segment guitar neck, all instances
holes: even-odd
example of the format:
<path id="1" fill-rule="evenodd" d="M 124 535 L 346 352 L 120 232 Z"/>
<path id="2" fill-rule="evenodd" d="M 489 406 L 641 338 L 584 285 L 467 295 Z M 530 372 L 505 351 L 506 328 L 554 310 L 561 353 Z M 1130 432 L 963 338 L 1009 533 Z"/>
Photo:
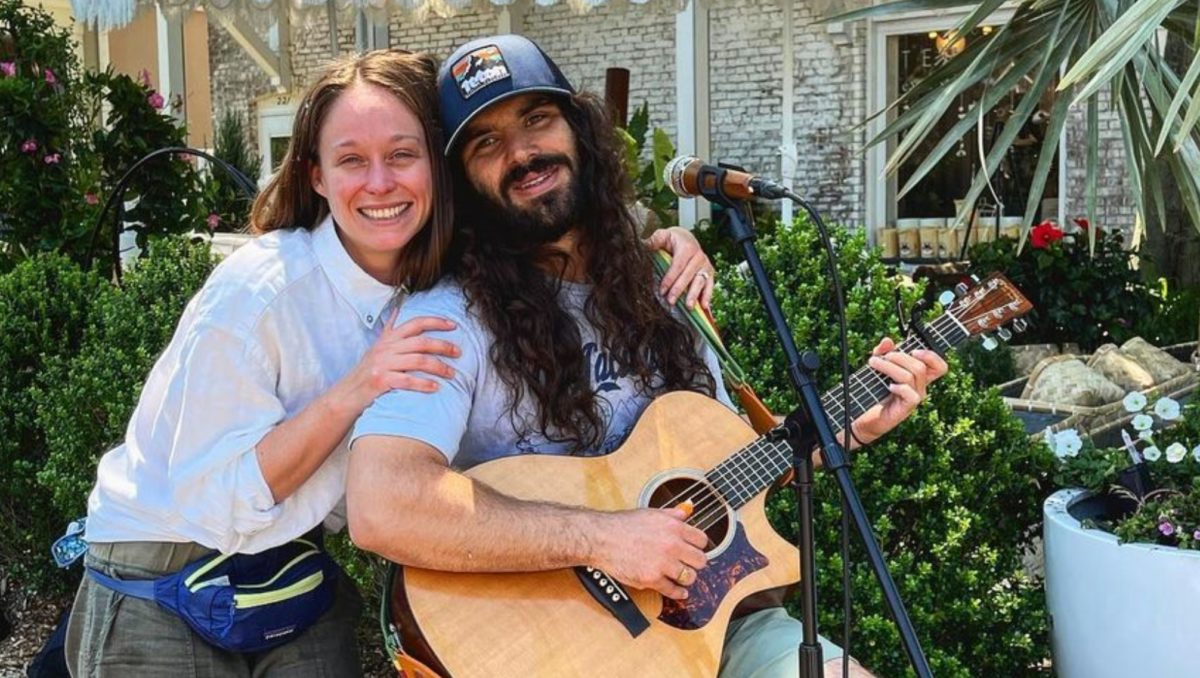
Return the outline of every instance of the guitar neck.
<path id="1" fill-rule="evenodd" d="M 786 441 L 764 436 L 738 451 L 706 474 L 708 481 L 734 507 L 740 507 L 767 488 L 792 467 L 792 448 Z M 906 353 L 921 349 L 933 349 L 941 354 L 968 339 L 972 334 L 950 312 L 923 326 L 933 345 L 928 345 L 919 335 L 908 336 L 896 349 Z M 852 421 L 889 395 L 890 378 L 866 365 L 849 377 L 849 414 Z M 840 385 L 822 395 L 822 404 L 835 429 L 840 427 L 845 415 L 845 392 Z"/>

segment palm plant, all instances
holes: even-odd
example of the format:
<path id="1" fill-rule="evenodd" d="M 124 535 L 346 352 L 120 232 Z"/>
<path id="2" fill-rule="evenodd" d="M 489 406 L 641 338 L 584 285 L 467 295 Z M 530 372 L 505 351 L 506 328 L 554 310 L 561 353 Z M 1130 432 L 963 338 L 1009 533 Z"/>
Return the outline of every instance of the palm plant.
<path id="1" fill-rule="evenodd" d="M 1038 161 L 1030 182 L 1023 225 L 1028 230 L 1043 195 L 1056 151 L 1074 105 L 1085 105 L 1088 141 L 1086 205 L 1089 218 L 1095 224 L 1101 94 L 1107 88 L 1110 104 L 1119 113 L 1129 176 L 1140 223 L 1166 223 L 1165 187 L 1169 178 L 1178 188 L 1180 200 L 1192 224 L 1200 228 L 1200 160 L 1196 125 L 1200 118 L 1200 57 L 1180 77 L 1163 56 L 1161 29 L 1192 44 L 1200 40 L 1197 5 L 1174 0 L 1019 0 L 1012 20 L 988 34 L 973 37 L 962 51 L 950 57 L 959 36 L 972 35 L 1006 0 L 963 1 L 959 0 L 901 0 L 844 13 L 830 20 L 846 21 L 919 10 L 945 11 L 966 6 L 968 13 L 948 35 L 942 61 L 924 78 L 878 114 L 897 113 L 869 144 L 873 145 L 901 135 L 885 169 L 894 174 L 906 161 L 920 162 L 899 192 L 900 197 L 912 189 L 977 125 L 982 126 L 983 115 L 1020 85 L 1028 84 L 972 180 L 958 219 L 963 219 L 981 195 L 1027 121 L 1037 109 L 1040 95 L 1058 79 L 1056 99 L 1048 114 Z M 962 92 L 982 85 L 984 94 L 937 140 L 937 124 Z M 920 158 L 914 153 L 927 147 L 931 149 Z"/>

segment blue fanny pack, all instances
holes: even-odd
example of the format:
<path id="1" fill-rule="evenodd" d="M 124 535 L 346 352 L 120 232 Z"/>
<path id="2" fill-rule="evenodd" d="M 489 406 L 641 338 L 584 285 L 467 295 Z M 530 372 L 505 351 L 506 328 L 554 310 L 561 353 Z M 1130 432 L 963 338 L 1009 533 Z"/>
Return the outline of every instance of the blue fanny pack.
<path id="1" fill-rule="evenodd" d="M 339 570 L 337 563 L 313 541 L 301 538 L 258 554 L 214 554 L 190 563 L 177 573 L 150 580 L 120 580 L 88 567 L 87 574 L 104 587 L 132 597 L 153 601 L 183 619 L 189 627 L 211 644 L 224 649 L 244 653 L 260 651 L 283 644 L 317 621 L 332 606 Z"/>

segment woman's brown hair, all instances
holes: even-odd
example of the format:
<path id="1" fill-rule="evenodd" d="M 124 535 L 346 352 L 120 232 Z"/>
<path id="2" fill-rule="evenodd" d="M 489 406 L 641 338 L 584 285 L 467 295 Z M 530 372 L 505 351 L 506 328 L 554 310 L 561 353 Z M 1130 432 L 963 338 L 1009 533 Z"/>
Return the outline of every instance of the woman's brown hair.
<path id="1" fill-rule="evenodd" d="M 329 65 L 304 95 L 295 118 L 288 148 L 279 169 L 255 201 L 251 211 L 250 228 L 255 234 L 290 228 L 315 228 L 329 213 L 328 203 L 311 186 L 311 169 L 318 160 L 319 133 L 326 117 L 341 93 L 357 82 L 370 83 L 388 90 L 422 122 L 432 174 L 433 208 L 429 223 L 403 248 L 398 267 L 400 279 L 393 282 L 419 289 L 430 287 L 441 276 L 442 262 L 452 237 L 453 215 L 450 172 L 442 154 L 442 135 L 439 122 L 435 81 L 438 62 L 430 55 L 392 50 L 378 50 L 336 61 Z"/>

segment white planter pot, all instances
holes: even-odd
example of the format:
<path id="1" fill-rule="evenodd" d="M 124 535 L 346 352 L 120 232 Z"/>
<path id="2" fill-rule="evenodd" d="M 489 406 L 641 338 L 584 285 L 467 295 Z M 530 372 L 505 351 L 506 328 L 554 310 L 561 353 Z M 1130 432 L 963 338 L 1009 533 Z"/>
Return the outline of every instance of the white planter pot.
<path id="1" fill-rule="evenodd" d="M 1200 636 L 1200 553 L 1147 544 L 1119 544 L 1115 536 L 1097 529 L 1084 529 L 1070 509 L 1074 506 L 1079 516 L 1089 495 L 1081 489 L 1056 491 L 1044 504 L 1044 537 L 1047 601 L 1050 614 L 1054 671 L 1060 678 L 1167 678 L 1200 676 L 1200 654 L 1196 650 Z"/>

